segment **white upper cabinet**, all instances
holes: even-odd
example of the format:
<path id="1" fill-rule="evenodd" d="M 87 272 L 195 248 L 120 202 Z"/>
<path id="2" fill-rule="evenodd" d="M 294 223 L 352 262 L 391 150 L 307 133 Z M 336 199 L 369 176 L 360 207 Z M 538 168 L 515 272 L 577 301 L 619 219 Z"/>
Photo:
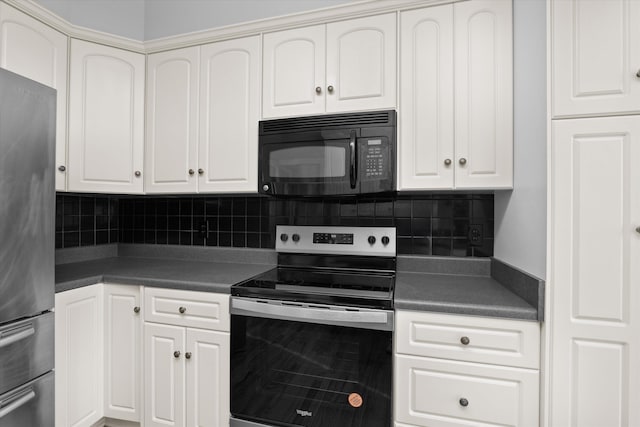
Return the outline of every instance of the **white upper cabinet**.
<path id="1" fill-rule="evenodd" d="M 70 191 L 120 193 L 143 193 L 144 108 L 145 56 L 137 53 L 73 39 L 71 43 L 69 106 L 69 156 L 68 187 Z"/>
<path id="2" fill-rule="evenodd" d="M 319 114 L 324 112 L 325 69 L 324 65 L 325 51 L 325 25 L 314 26 L 267 34 L 264 37 L 263 80 L 263 117 L 275 117 L 295 115 Z"/>
<path id="3" fill-rule="evenodd" d="M 454 180 L 454 139 L 453 24 L 453 6 L 445 5 L 401 13 L 400 76 L 401 82 L 400 89 L 399 174 L 399 189 L 429 189 L 452 188 Z"/>
<path id="4" fill-rule="evenodd" d="M 65 35 L 55 30 L 23 13 L 18 11 L 4 3 L 0 2 L 0 67 L 21 75 L 53 88 L 57 90 L 56 151 L 56 190 L 62 191 L 66 190 L 66 143 L 67 128 L 66 124 L 67 110 L 67 66 L 68 40 Z"/>
<path id="5" fill-rule="evenodd" d="M 640 111 L 640 3 L 636 0 L 576 1 L 551 1 L 551 28 L 553 40 L 551 56 L 552 66 L 552 113 L 554 117 L 613 114 Z"/>
<path id="6" fill-rule="evenodd" d="M 203 192 L 257 192 L 257 175 L 258 133 L 261 61 L 259 35 L 240 39 L 213 43 L 201 47 L 200 80 L 200 128 L 198 152 L 198 191 Z"/>
<path id="7" fill-rule="evenodd" d="M 149 55 L 147 59 L 147 112 L 145 158 L 145 173 L 144 184 L 146 193 L 197 192 L 197 150 L 199 86 L 199 60 L 200 48 L 196 46 L 182 49 Z"/>
<path id="8" fill-rule="evenodd" d="M 481 0 L 456 3 L 454 7 L 455 117 L 455 162 L 456 166 L 455 187 L 468 189 L 483 188 L 511 188 L 513 184 L 513 67 L 512 2 L 501 0 Z"/>
<path id="9" fill-rule="evenodd" d="M 399 139 L 399 190 L 448 189 L 490 189 L 513 188 L 513 131 L 512 6 L 511 1 L 495 0 L 477 0 L 411 11 L 401 13 L 401 109 Z"/>
<path id="10" fill-rule="evenodd" d="M 336 112 L 371 109 L 394 108 L 396 103 L 396 13 L 388 14 L 327 24 L 327 91 L 326 106 L 327 112 Z"/>
<path id="11" fill-rule="evenodd" d="M 329 24 L 265 34 L 264 39 L 264 68 L 263 117 L 268 118 L 287 116 L 388 108 L 396 108 L 396 13 L 382 15 L 348 20 Z"/>

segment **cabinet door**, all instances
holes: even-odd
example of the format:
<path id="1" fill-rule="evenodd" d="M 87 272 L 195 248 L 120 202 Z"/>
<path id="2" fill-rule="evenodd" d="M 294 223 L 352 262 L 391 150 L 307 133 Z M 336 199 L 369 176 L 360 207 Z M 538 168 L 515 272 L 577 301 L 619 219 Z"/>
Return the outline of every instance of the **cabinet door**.
<path id="1" fill-rule="evenodd" d="M 141 369 L 142 347 L 141 340 L 142 320 L 140 312 L 140 288 L 136 286 L 104 284 L 105 317 L 105 400 L 104 404 L 105 416 L 118 419 L 139 422 L 141 418 L 141 392 L 140 387 L 142 374 Z"/>
<path id="2" fill-rule="evenodd" d="M 401 111 L 399 137 L 399 190 L 453 188 L 454 180 L 453 149 L 454 145 L 453 64 L 453 5 L 440 6 L 401 13 L 401 60 L 400 102 Z"/>
<path id="3" fill-rule="evenodd" d="M 144 94 L 145 60 L 144 55 L 83 41 L 72 39 L 71 44 L 69 104 L 69 155 L 68 186 L 70 191 L 122 193 L 141 193 L 143 189 L 142 171 L 144 142 Z"/>
<path id="4" fill-rule="evenodd" d="M 185 350 L 186 362 L 187 406 L 187 426 L 212 427 L 221 427 L 229 425 L 230 409 L 229 390 L 230 386 L 230 340 L 229 333 L 208 331 L 193 329 L 187 329 L 187 338 Z"/>
<path id="5" fill-rule="evenodd" d="M 263 118 L 269 118 L 287 116 L 316 114 L 323 113 L 325 108 L 325 25 L 316 26 L 264 34 L 263 77 Z"/>
<path id="6" fill-rule="evenodd" d="M 538 427 L 539 372 L 535 370 L 449 361 L 441 359 L 425 358 L 409 356 L 395 356 L 395 416 L 397 421 L 418 426 L 443 427 L 480 425 Z"/>
<path id="7" fill-rule="evenodd" d="M 609 0 L 605 1 L 558 1 L 550 2 L 551 11 L 552 51 L 552 113 L 554 117 L 629 112 L 640 112 L 640 24 L 640 3 L 636 0 Z"/>
<path id="8" fill-rule="evenodd" d="M 327 25 L 326 86 L 326 112 L 332 112 L 392 108 L 396 107 L 396 13 L 381 15 L 332 23 Z"/>
<path id="9" fill-rule="evenodd" d="M 185 365 L 184 353 L 186 333 L 186 329 L 182 327 L 149 323 L 145 323 L 144 328 L 145 358 L 144 369 L 145 386 L 144 391 L 145 409 L 144 426 L 165 426 L 180 427 L 185 425 Z"/>
<path id="10" fill-rule="evenodd" d="M 20 12 L 4 3 L 0 3 L 0 67 L 16 73 L 51 87 L 57 90 L 56 115 L 56 190 L 62 191 L 66 190 L 66 151 L 67 143 L 66 139 L 67 131 L 67 37 L 63 34 Z"/>
<path id="11" fill-rule="evenodd" d="M 640 281 L 640 143 L 640 121 L 637 116 L 612 118 L 582 119 L 555 121 L 552 126 L 551 163 L 551 239 L 549 296 L 552 316 L 547 323 L 551 330 L 551 365 L 550 425 L 621 426 L 637 424 L 640 417 Z"/>
<path id="12" fill-rule="evenodd" d="M 147 127 L 145 157 L 145 193 L 195 193 L 197 189 L 197 136 L 199 84 L 198 78 L 199 68 L 199 47 L 188 48 L 148 55 L 147 61 Z"/>
<path id="13" fill-rule="evenodd" d="M 512 2 L 500 0 L 476 0 L 454 4 L 455 118 L 456 139 L 455 146 L 456 188 L 511 188 L 513 184 L 513 134 L 512 7 Z"/>
<path id="14" fill-rule="evenodd" d="M 260 36 L 215 43 L 201 47 L 201 85 L 199 163 L 198 187 L 200 192 L 257 192 L 257 166 L 260 81 Z"/>
<path id="15" fill-rule="evenodd" d="M 103 297 L 102 284 L 98 284 L 55 294 L 55 423 L 56 427 L 79 426 L 89 426 L 103 418 L 103 390 L 104 384 L 103 369 L 104 365 L 103 316 Z"/>

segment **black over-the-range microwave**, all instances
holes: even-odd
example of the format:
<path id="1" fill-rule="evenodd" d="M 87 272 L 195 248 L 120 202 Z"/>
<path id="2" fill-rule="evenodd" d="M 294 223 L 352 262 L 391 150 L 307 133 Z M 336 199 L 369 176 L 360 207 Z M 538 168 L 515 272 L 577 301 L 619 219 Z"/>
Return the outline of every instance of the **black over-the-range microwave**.
<path id="1" fill-rule="evenodd" d="M 391 192 L 396 190 L 396 110 L 299 117 L 261 121 L 259 125 L 259 189 L 261 193 L 278 196 L 317 196 L 354 195 L 372 193 Z"/>

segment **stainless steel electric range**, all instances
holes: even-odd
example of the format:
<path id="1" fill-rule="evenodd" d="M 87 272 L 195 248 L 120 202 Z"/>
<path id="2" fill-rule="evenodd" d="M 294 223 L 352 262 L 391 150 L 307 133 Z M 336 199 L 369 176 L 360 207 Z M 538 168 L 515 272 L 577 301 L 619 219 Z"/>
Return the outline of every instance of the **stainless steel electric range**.
<path id="1" fill-rule="evenodd" d="M 333 227 L 277 226 L 278 267 L 232 287 L 231 310 L 231 427 L 282 426 L 319 427 L 323 426 L 386 427 L 391 425 L 393 298 L 395 281 L 396 247 L 395 228 L 381 227 Z"/>

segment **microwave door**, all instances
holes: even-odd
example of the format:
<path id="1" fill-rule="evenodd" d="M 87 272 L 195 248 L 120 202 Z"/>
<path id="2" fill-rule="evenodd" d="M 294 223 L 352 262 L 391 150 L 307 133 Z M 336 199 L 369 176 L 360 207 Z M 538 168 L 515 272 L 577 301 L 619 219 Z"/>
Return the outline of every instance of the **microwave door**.
<path id="1" fill-rule="evenodd" d="M 357 193 L 356 177 L 356 170 L 353 165 L 357 158 L 355 152 L 355 134 L 352 142 L 350 139 L 341 140 L 276 143 L 268 144 L 262 147 L 261 166 L 261 190 L 273 195 L 314 196 Z"/>

